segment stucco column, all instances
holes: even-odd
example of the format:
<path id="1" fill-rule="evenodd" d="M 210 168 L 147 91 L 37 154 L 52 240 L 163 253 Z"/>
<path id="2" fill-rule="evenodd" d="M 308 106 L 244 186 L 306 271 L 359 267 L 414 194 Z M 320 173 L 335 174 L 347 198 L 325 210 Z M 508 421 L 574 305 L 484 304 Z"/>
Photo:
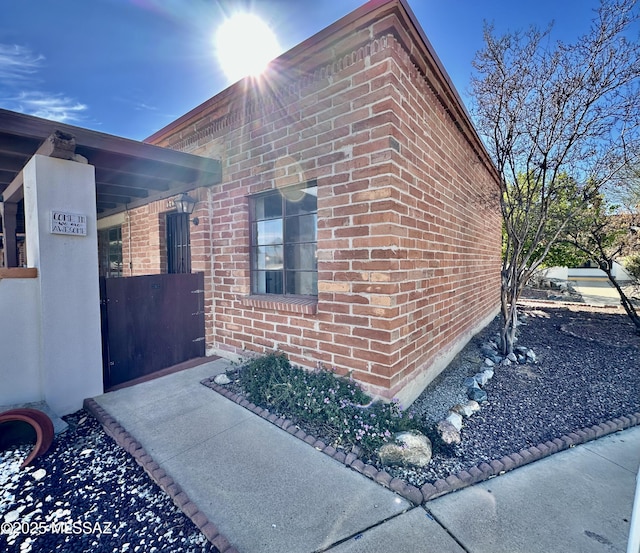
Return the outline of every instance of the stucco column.
<path id="1" fill-rule="evenodd" d="M 23 169 L 27 257 L 27 265 L 38 269 L 41 314 L 40 321 L 41 374 L 44 399 L 57 414 L 63 415 L 80 409 L 85 398 L 97 395 L 103 392 L 96 216 L 95 171 L 93 166 L 77 162 L 35 155 Z"/>

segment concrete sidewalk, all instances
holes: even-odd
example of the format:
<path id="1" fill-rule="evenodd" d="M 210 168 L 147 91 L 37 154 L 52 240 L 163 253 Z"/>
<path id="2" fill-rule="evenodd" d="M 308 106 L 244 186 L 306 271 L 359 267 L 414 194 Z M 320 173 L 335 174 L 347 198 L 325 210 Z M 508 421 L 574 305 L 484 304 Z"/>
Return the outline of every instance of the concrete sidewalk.
<path id="1" fill-rule="evenodd" d="M 574 288 L 574 290 L 582 296 L 584 303 L 595 306 L 611 306 L 615 307 L 620 306 L 621 300 L 618 292 L 606 277 L 593 277 L 589 278 L 572 279 L 567 282 Z M 629 294 L 632 291 L 628 290 Z"/>
<path id="2" fill-rule="evenodd" d="M 416 507 L 401 497 L 200 384 L 201 380 L 226 370 L 228 361 L 216 360 L 200 366 L 97 397 L 96 402 L 119 422 L 141 445 L 241 553 L 311 553 L 329 550 L 333 553 L 379 553 L 391 551 L 424 553 L 499 552 L 572 552 L 625 551 L 640 451 L 640 428 L 631 429 L 573 448 L 496 478 L 427 503 L 427 508 Z"/>

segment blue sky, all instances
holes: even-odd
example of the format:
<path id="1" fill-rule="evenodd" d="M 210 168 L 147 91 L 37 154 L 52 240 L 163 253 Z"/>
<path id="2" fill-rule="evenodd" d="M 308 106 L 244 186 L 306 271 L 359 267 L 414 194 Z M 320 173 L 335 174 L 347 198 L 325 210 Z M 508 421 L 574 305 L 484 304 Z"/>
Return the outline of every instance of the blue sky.
<path id="1" fill-rule="evenodd" d="M 215 58 L 214 35 L 223 18 L 240 9 L 250 10 L 266 21 L 274 32 L 284 52 L 363 4 L 363 0 L 0 0 L 2 7 L 0 25 L 0 107 L 55 119 L 79 126 L 134 139 L 143 139 L 230 85 Z M 483 20 L 493 22 L 498 32 L 521 29 L 533 24 L 543 27 L 554 20 L 553 38 L 570 41 L 587 32 L 597 0 L 408 0 L 411 7 L 462 97 L 466 100 L 474 55 L 482 46 Z"/>

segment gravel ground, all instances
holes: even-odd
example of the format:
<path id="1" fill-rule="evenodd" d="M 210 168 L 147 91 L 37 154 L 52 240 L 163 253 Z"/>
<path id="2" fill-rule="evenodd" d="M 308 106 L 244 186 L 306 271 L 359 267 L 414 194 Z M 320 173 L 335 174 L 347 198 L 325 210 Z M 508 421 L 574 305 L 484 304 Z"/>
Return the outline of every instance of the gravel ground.
<path id="1" fill-rule="evenodd" d="M 70 427 L 56 438 L 48 453 L 23 470 L 18 469 L 33 445 L 19 445 L 0 452 L 0 551 L 25 553 L 32 552 L 131 552 L 148 553 L 170 551 L 214 553 L 218 551 L 193 524 L 152 481 L 130 455 L 120 448 L 103 431 L 95 419 L 83 411 L 64 417 Z"/>
<path id="2" fill-rule="evenodd" d="M 436 450 L 428 467 L 422 469 L 382 466 L 375 457 L 362 460 L 418 487 L 458 472 L 587 427 L 640 411 L 640 340 L 621 308 L 598 308 L 579 303 L 556 303 L 527 300 L 521 310 L 518 345 L 533 349 L 537 362 L 494 367 L 494 377 L 483 387 L 489 396 L 480 411 L 464 421 L 461 444 Z M 450 407 L 468 402 L 464 380 L 487 368 L 480 346 L 498 338 L 500 322 L 498 317 L 470 342 L 408 409 L 428 427 L 447 417 Z M 340 449 L 323 430 L 285 413 L 277 412 L 279 416 L 293 420 L 306 432 Z M 233 381 L 228 386 L 236 393 L 242 394 L 242 389 Z"/>
<path id="3" fill-rule="evenodd" d="M 446 452 L 436 452 L 427 469 L 385 468 L 388 472 L 415 485 L 421 485 L 474 466 L 586 427 L 640 411 L 640 338 L 634 334 L 634 329 L 621 309 L 528 302 L 523 306 L 518 344 L 533 349 L 537 356 L 537 363 L 495 367 L 495 376 L 484 386 L 489 398 L 480 411 L 464 421 L 461 444 Z M 422 394 L 410 408 L 418 415 L 434 422 L 446 417 L 449 406 L 467 401 L 462 381 L 484 368 L 480 346 L 496 336 L 500 322 L 496 320 L 472 340 L 450 365 Z"/>
<path id="4" fill-rule="evenodd" d="M 485 386 L 489 399 L 478 413 L 466 420 L 462 432 L 462 444 L 447 452 L 436 452 L 428 469 L 384 468 L 389 472 L 417 486 L 570 432 L 640 410 L 640 337 L 635 336 L 626 316 L 618 309 L 596 309 L 578 305 L 559 305 L 529 302 L 524 308 L 518 343 L 536 351 L 537 363 L 496 368 L 494 377 Z M 115 445 L 92 417 L 81 411 L 65 418 L 71 428 L 56 438 L 50 451 L 22 472 L 18 467 L 32 446 L 14 446 L 0 453 L 0 551 L 27 553 L 45 551 L 92 552 L 217 551 L 125 451 Z M 493 337 L 499 328 L 496 320 L 471 342 L 411 406 L 416 415 L 433 422 L 445 417 L 450 406 L 467 401 L 462 381 L 484 367 L 480 346 Z"/>

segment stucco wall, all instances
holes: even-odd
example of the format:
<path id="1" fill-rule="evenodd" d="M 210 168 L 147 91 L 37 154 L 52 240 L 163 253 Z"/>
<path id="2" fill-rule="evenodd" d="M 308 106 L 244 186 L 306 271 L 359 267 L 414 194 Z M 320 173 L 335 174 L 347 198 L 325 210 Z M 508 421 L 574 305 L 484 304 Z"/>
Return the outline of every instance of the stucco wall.
<path id="1" fill-rule="evenodd" d="M 43 398 L 40 368 L 40 337 L 38 321 L 40 317 L 39 300 L 39 284 L 36 279 L 6 278 L 0 280 L 0 338 L 0 406 L 32 402 Z"/>

